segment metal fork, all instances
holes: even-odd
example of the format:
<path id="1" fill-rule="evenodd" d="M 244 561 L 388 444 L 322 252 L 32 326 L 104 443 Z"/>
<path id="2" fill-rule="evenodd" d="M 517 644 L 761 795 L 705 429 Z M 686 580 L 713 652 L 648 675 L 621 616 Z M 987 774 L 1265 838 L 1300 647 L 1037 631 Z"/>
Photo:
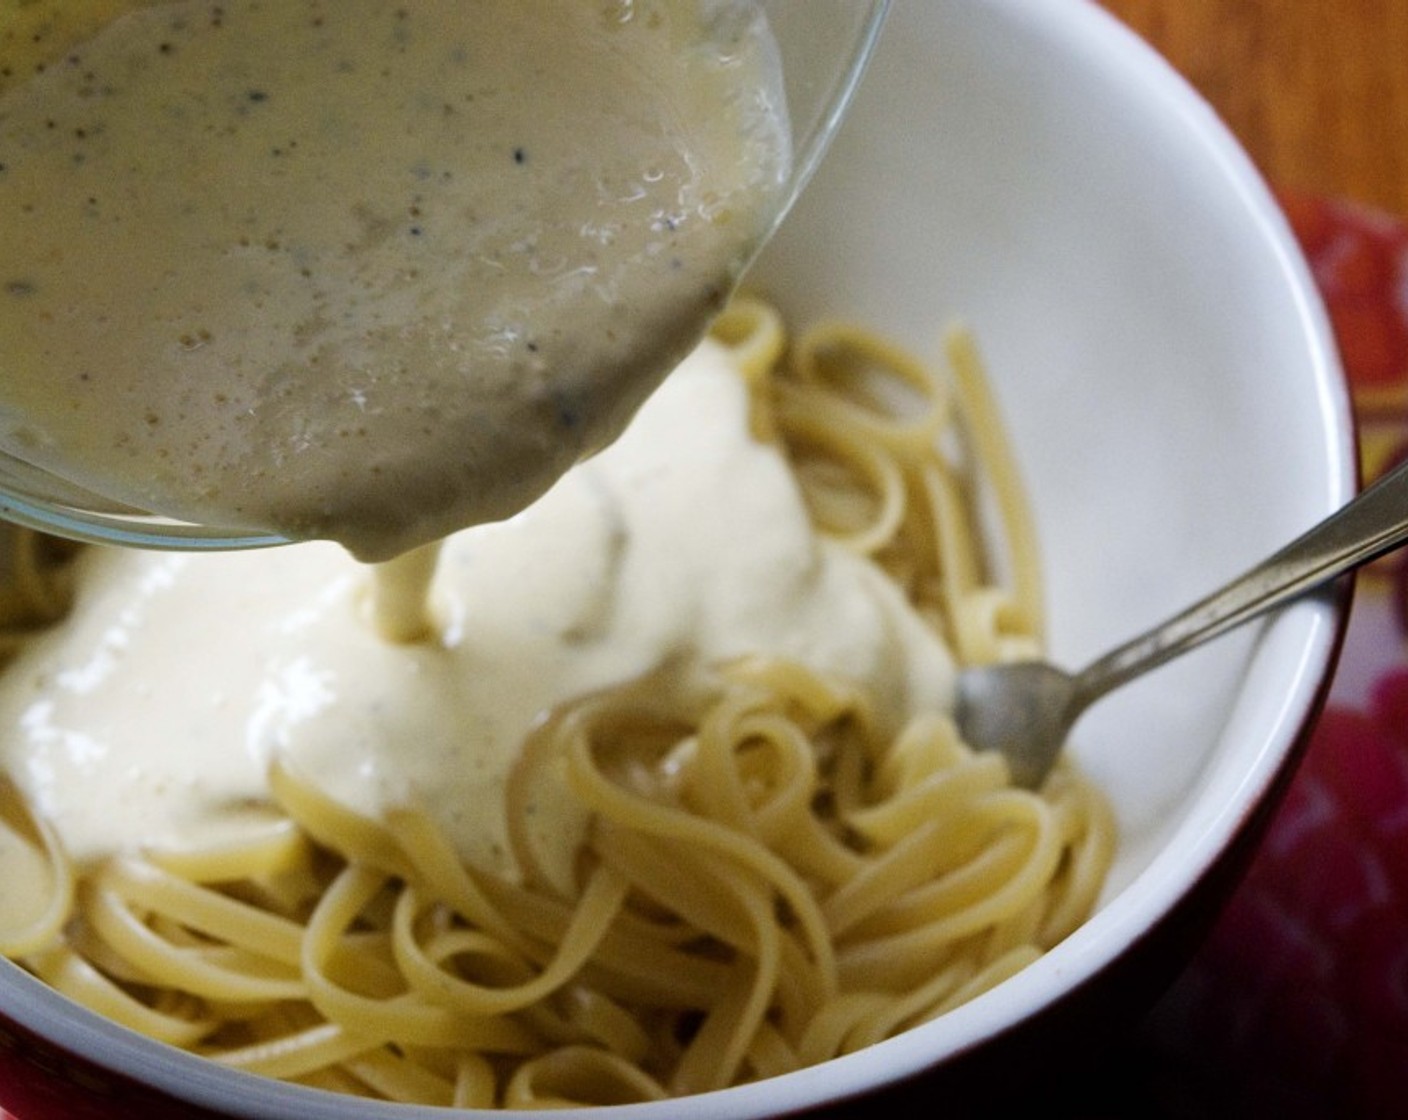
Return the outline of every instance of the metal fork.
<path id="1" fill-rule="evenodd" d="M 1007 757 L 1015 783 L 1033 789 L 1044 781 L 1061 750 L 1072 726 L 1088 706 L 1115 688 L 1181 654 L 1398 547 L 1408 539 L 1408 464 L 1404 462 L 1333 514 L 1263 562 L 1189 608 L 1108 653 L 1073 674 L 1040 660 L 969 668 L 958 673 L 955 717 L 962 736 L 976 749 L 999 751 Z"/>

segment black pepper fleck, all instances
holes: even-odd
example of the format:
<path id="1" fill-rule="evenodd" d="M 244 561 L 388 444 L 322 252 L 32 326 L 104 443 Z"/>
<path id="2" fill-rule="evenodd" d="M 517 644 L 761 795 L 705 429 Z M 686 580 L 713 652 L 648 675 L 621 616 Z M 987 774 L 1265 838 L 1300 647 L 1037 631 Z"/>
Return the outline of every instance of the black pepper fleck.
<path id="1" fill-rule="evenodd" d="M 525 148 L 521 147 L 517 147 L 513 149 L 513 158 L 515 163 L 519 165 L 524 165 L 527 161 L 527 153 Z"/>

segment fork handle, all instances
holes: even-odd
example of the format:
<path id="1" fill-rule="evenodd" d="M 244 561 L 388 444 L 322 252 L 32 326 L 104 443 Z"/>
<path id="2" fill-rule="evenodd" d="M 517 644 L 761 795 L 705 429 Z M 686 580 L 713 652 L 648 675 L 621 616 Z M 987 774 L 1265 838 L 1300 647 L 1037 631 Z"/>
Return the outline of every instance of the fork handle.
<path id="1" fill-rule="evenodd" d="M 1404 462 L 1301 536 L 1218 591 L 1098 659 L 1077 675 L 1077 704 L 1081 708 L 1135 676 L 1378 557 L 1408 541 L 1408 462 Z"/>

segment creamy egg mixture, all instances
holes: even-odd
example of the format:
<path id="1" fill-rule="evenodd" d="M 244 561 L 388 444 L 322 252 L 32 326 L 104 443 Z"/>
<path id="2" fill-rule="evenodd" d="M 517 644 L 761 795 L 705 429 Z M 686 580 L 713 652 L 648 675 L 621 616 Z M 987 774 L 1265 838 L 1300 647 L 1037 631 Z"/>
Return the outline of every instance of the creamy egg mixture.
<path id="1" fill-rule="evenodd" d="M 198 846 L 247 835 L 272 819 L 267 770 L 278 757 L 346 806 L 373 815 L 410 802 L 426 807 L 469 860 L 511 874 L 503 790 L 531 724 L 560 702 L 667 667 L 684 678 L 745 652 L 788 655 L 866 682 L 893 712 L 943 702 L 951 679 L 948 654 L 872 565 L 816 538 L 788 464 L 748 433 L 746 389 L 716 343 L 697 349 L 615 445 L 572 468 L 619 433 L 664 372 L 690 351 L 775 213 L 789 170 L 788 137 L 774 50 L 755 3 L 714 0 L 223 0 L 43 0 L 14 9 L 0 34 L 0 366 L 0 451 L 132 506 L 209 523 L 338 540 L 362 560 L 401 559 L 372 571 L 329 542 L 253 554 L 175 555 L 92 549 L 81 558 L 74 613 L 0 676 L 0 762 L 80 864 L 145 845 Z M 569 868 L 584 822 L 564 789 L 537 790 L 529 832 L 547 864 Z"/>
<path id="2" fill-rule="evenodd" d="M 747 394 L 723 347 L 707 342 L 670 378 L 617 443 L 567 474 L 540 502 L 508 521 L 464 531 L 446 540 L 430 599 L 433 637 L 403 645 L 380 638 L 368 602 L 369 571 L 332 544 L 312 543 L 259 553 L 182 555 L 94 549 L 83 556 L 79 597 L 70 620 L 38 640 L 0 678 L 0 727 L 0 761 L 80 863 L 144 845 L 204 845 L 262 827 L 269 818 L 266 771 L 279 755 L 346 805 L 371 814 L 414 801 L 429 809 L 468 859 L 508 873 L 503 783 L 524 736 L 540 714 L 560 702 L 665 666 L 686 676 L 719 659 L 750 653 L 786 655 L 864 683 L 885 712 L 947 705 L 953 675 L 947 650 L 876 566 L 815 535 L 794 475 L 779 451 L 749 433 Z M 535 803 L 530 830 L 548 862 L 569 867 L 584 822 L 565 791 L 546 789 Z"/>
<path id="3" fill-rule="evenodd" d="M 610 441 L 665 372 L 693 346 L 775 214 L 789 170 L 789 144 L 775 49 L 754 2 L 707 0 L 183 0 L 9 1 L 0 37 L 0 451 L 117 502 L 203 523 L 341 541 L 362 559 L 380 560 L 464 526 L 503 518 L 526 506 L 571 464 Z"/>

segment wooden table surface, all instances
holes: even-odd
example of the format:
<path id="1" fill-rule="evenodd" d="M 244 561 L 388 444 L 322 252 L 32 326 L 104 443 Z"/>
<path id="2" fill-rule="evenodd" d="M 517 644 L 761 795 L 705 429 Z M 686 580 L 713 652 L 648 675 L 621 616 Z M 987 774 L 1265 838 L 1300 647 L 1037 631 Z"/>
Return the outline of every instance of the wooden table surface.
<path id="1" fill-rule="evenodd" d="M 1100 0 L 1107 8 L 1152 43 L 1214 105 L 1274 185 L 1358 200 L 1408 217 L 1408 0 Z"/>

